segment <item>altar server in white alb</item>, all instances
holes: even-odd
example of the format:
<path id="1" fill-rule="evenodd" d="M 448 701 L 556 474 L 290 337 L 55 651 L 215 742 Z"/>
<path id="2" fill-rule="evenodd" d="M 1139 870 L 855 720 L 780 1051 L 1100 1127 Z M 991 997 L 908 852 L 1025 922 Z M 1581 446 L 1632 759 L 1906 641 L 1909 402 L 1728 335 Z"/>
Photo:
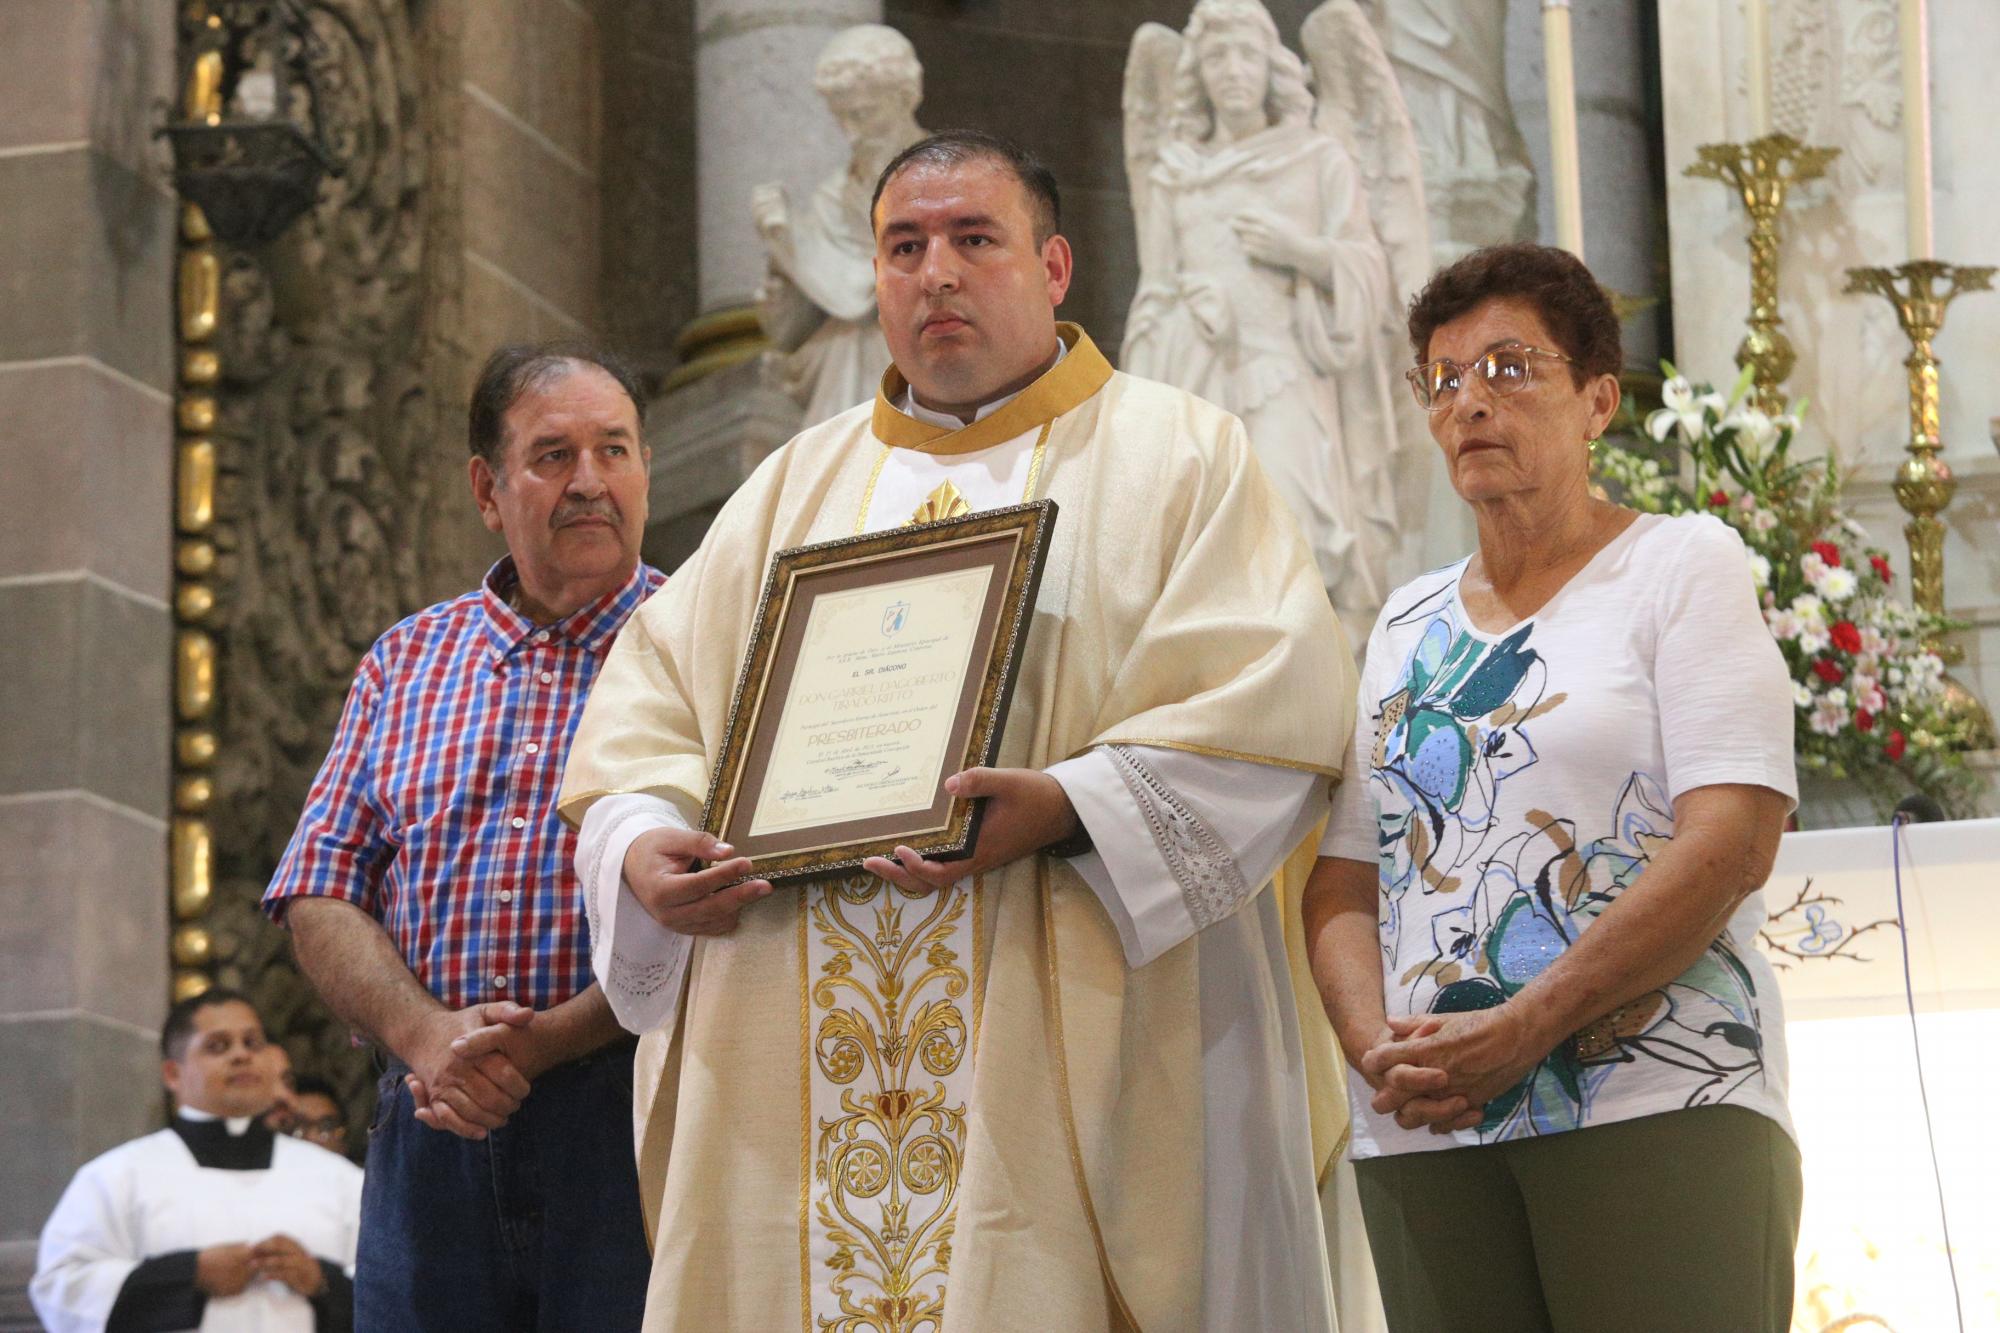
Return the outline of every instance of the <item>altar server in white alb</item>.
<path id="1" fill-rule="evenodd" d="M 258 1117 L 273 1103 L 272 1066 L 262 1055 L 267 1040 L 257 1012 L 240 993 L 218 988 L 174 1005 L 162 1030 L 163 1077 L 176 1109 L 169 1127 L 109 1151 L 80 1168 L 44 1227 L 30 1292 L 35 1309 L 51 1333 L 151 1333 L 197 1329 L 210 1333 L 282 1333 L 352 1329 L 351 1277 L 358 1229 L 362 1172 L 347 1159 L 314 1144 L 270 1131 Z"/>
<path id="2" fill-rule="evenodd" d="M 1286 941 L 1351 719 L 1351 660 L 1299 531 L 1255 462 L 1238 420 L 1186 392 L 1114 372 L 1083 330 L 1054 320 L 1073 271 L 1052 176 L 1013 144 L 963 131 L 918 142 L 886 167 L 873 204 L 878 305 L 894 364 L 876 399 L 805 431 L 768 459 L 723 508 L 699 551 L 622 631 L 586 708 L 566 775 L 561 812 L 582 825 L 579 853 L 600 977 L 620 1021 L 645 1035 L 635 1077 L 643 1197 L 656 1239 L 647 1328 L 1314 1330 L 1333 1322 L 1315 1176 L 1345 1131 L 1330 1037 Z M 1048 497 L 1061 506 L 997 766 L 956 775 L 953 790 L 987 801 L 975 857 L 946 867 L 902 850 L 847 879 L 776 892 L 759 880 L 718 891 L 749 865 L 695 831 L 770 555 L 792 546 Z"/>

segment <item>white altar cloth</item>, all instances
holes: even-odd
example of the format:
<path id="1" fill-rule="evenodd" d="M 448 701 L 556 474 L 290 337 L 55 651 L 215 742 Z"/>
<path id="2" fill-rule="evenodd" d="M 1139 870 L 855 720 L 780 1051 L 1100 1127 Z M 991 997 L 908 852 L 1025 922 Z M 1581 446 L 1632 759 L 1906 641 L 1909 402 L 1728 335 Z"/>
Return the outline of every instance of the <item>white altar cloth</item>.
<path id="1" fill-rule="evenodd" d="M 1790 1104 L 1804 1158 L 1805 1204 L 1799 1247 L 1794 1333 L 1820 1333 L 1847 1317 L 1870 1316 L 1847 1326 L 1908 1332 L 1957 1328 L 1921 1094 L 1897 929 L 1891 832 L 1879 827 L 1787 834 L 1762 898 L 1770 916 L 1760 940 L 1779 975 L 1790 1056 Z M 1917 1031 L 1966 1329 L 2000 1329 L 2000 1148 L 1991 1129 L 2000 1100 L 2000 818 L 1911 826 L 1903 834 L 1902 883 Z"/>

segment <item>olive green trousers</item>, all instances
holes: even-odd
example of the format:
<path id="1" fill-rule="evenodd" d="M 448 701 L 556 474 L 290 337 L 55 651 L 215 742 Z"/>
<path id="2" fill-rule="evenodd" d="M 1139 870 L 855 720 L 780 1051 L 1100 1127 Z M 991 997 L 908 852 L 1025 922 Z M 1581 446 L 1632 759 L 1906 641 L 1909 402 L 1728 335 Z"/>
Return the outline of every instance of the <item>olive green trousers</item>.
<path id="1" fill-rule="evenodd" d="M 1358 1194 L 1392 1333 L 1474 1330 L 1489 1333 L 1780 1333 L 1790 1328 L 1802 1182 L 1798 1150 L 1782 1128 L 1766 1116 L 1734 1106 L 1685 1109 L 1543 1137 L 1472 1147 L 1371 1158 L 1356 1162 Z"/>

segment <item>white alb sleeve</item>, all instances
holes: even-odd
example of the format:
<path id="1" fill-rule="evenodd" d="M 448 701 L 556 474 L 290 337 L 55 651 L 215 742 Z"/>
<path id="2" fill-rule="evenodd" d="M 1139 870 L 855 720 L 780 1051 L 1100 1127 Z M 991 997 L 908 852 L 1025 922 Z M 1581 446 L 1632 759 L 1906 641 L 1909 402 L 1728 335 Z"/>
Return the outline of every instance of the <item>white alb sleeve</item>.
<path id="1" fill-rule="evenodd" d="M 576 864 L 590 929 L 593 969 L 616 1019 L 628 1031 L 644 1034 L 671 1020 L 678 1005 L 694 940 L 662 926 L 638 901 L 622 877 L 623 860 L 633 841 L 644 833 L 661 828 L 690 829 L 693 823 L 670 801 L 644 794 L 622 794 L 603 797 L 590 806 L 579 834 Z"/>
<path id="2" fill-rule="evenodd" d="M 1325 780 L 1310 772 L 1156 747 L 1104 745 L 1045 770 L 1061 783 L 1095 847 L 1071 863 L 1096 893 L 1119 932 L 1129 966 L 1141 967 L 1205 928 L 1230 916 L 1257 892 L 1325 810 Z"/>

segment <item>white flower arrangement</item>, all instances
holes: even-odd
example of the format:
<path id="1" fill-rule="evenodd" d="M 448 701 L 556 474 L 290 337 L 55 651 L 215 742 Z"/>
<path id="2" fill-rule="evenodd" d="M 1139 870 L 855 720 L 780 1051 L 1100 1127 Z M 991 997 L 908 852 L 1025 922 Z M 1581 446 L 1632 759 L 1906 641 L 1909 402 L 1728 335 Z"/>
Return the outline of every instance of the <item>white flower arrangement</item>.
<path id="1" fill-rule="evenodd" d="M 1821 461 L 1794 463 L 1788 451 L 1800 427 L 1803 405 L 1770 415 L 1747 402 L 1748 371 L 1727 394 L 1688 379 L 1665 363 L 1662 406 L 1644 419 L 1644 435 L 1683 454 L 1681 467 L 1610 442 L 1596 453 L 1597 476 L 1632 507 L 1648 512 L 1713 514 L 1739 531 L 1749 553 L 1749 573 L 1770 630 L 1788 665 L 1799 722 L 1796 745 L 1801 768 L 1868 781 L 1879 796 L 1892 800 L 1910 785 L 1930 792 L 1950 807 L 1958 805 L 1967 789 L 1955 734 L 1943 711 L 1943 663 L 1924 647 L 1945 625 L 1896 597 L 1894 568 L 1863 527 L 1843 511 L 1837 470 Z"/>

